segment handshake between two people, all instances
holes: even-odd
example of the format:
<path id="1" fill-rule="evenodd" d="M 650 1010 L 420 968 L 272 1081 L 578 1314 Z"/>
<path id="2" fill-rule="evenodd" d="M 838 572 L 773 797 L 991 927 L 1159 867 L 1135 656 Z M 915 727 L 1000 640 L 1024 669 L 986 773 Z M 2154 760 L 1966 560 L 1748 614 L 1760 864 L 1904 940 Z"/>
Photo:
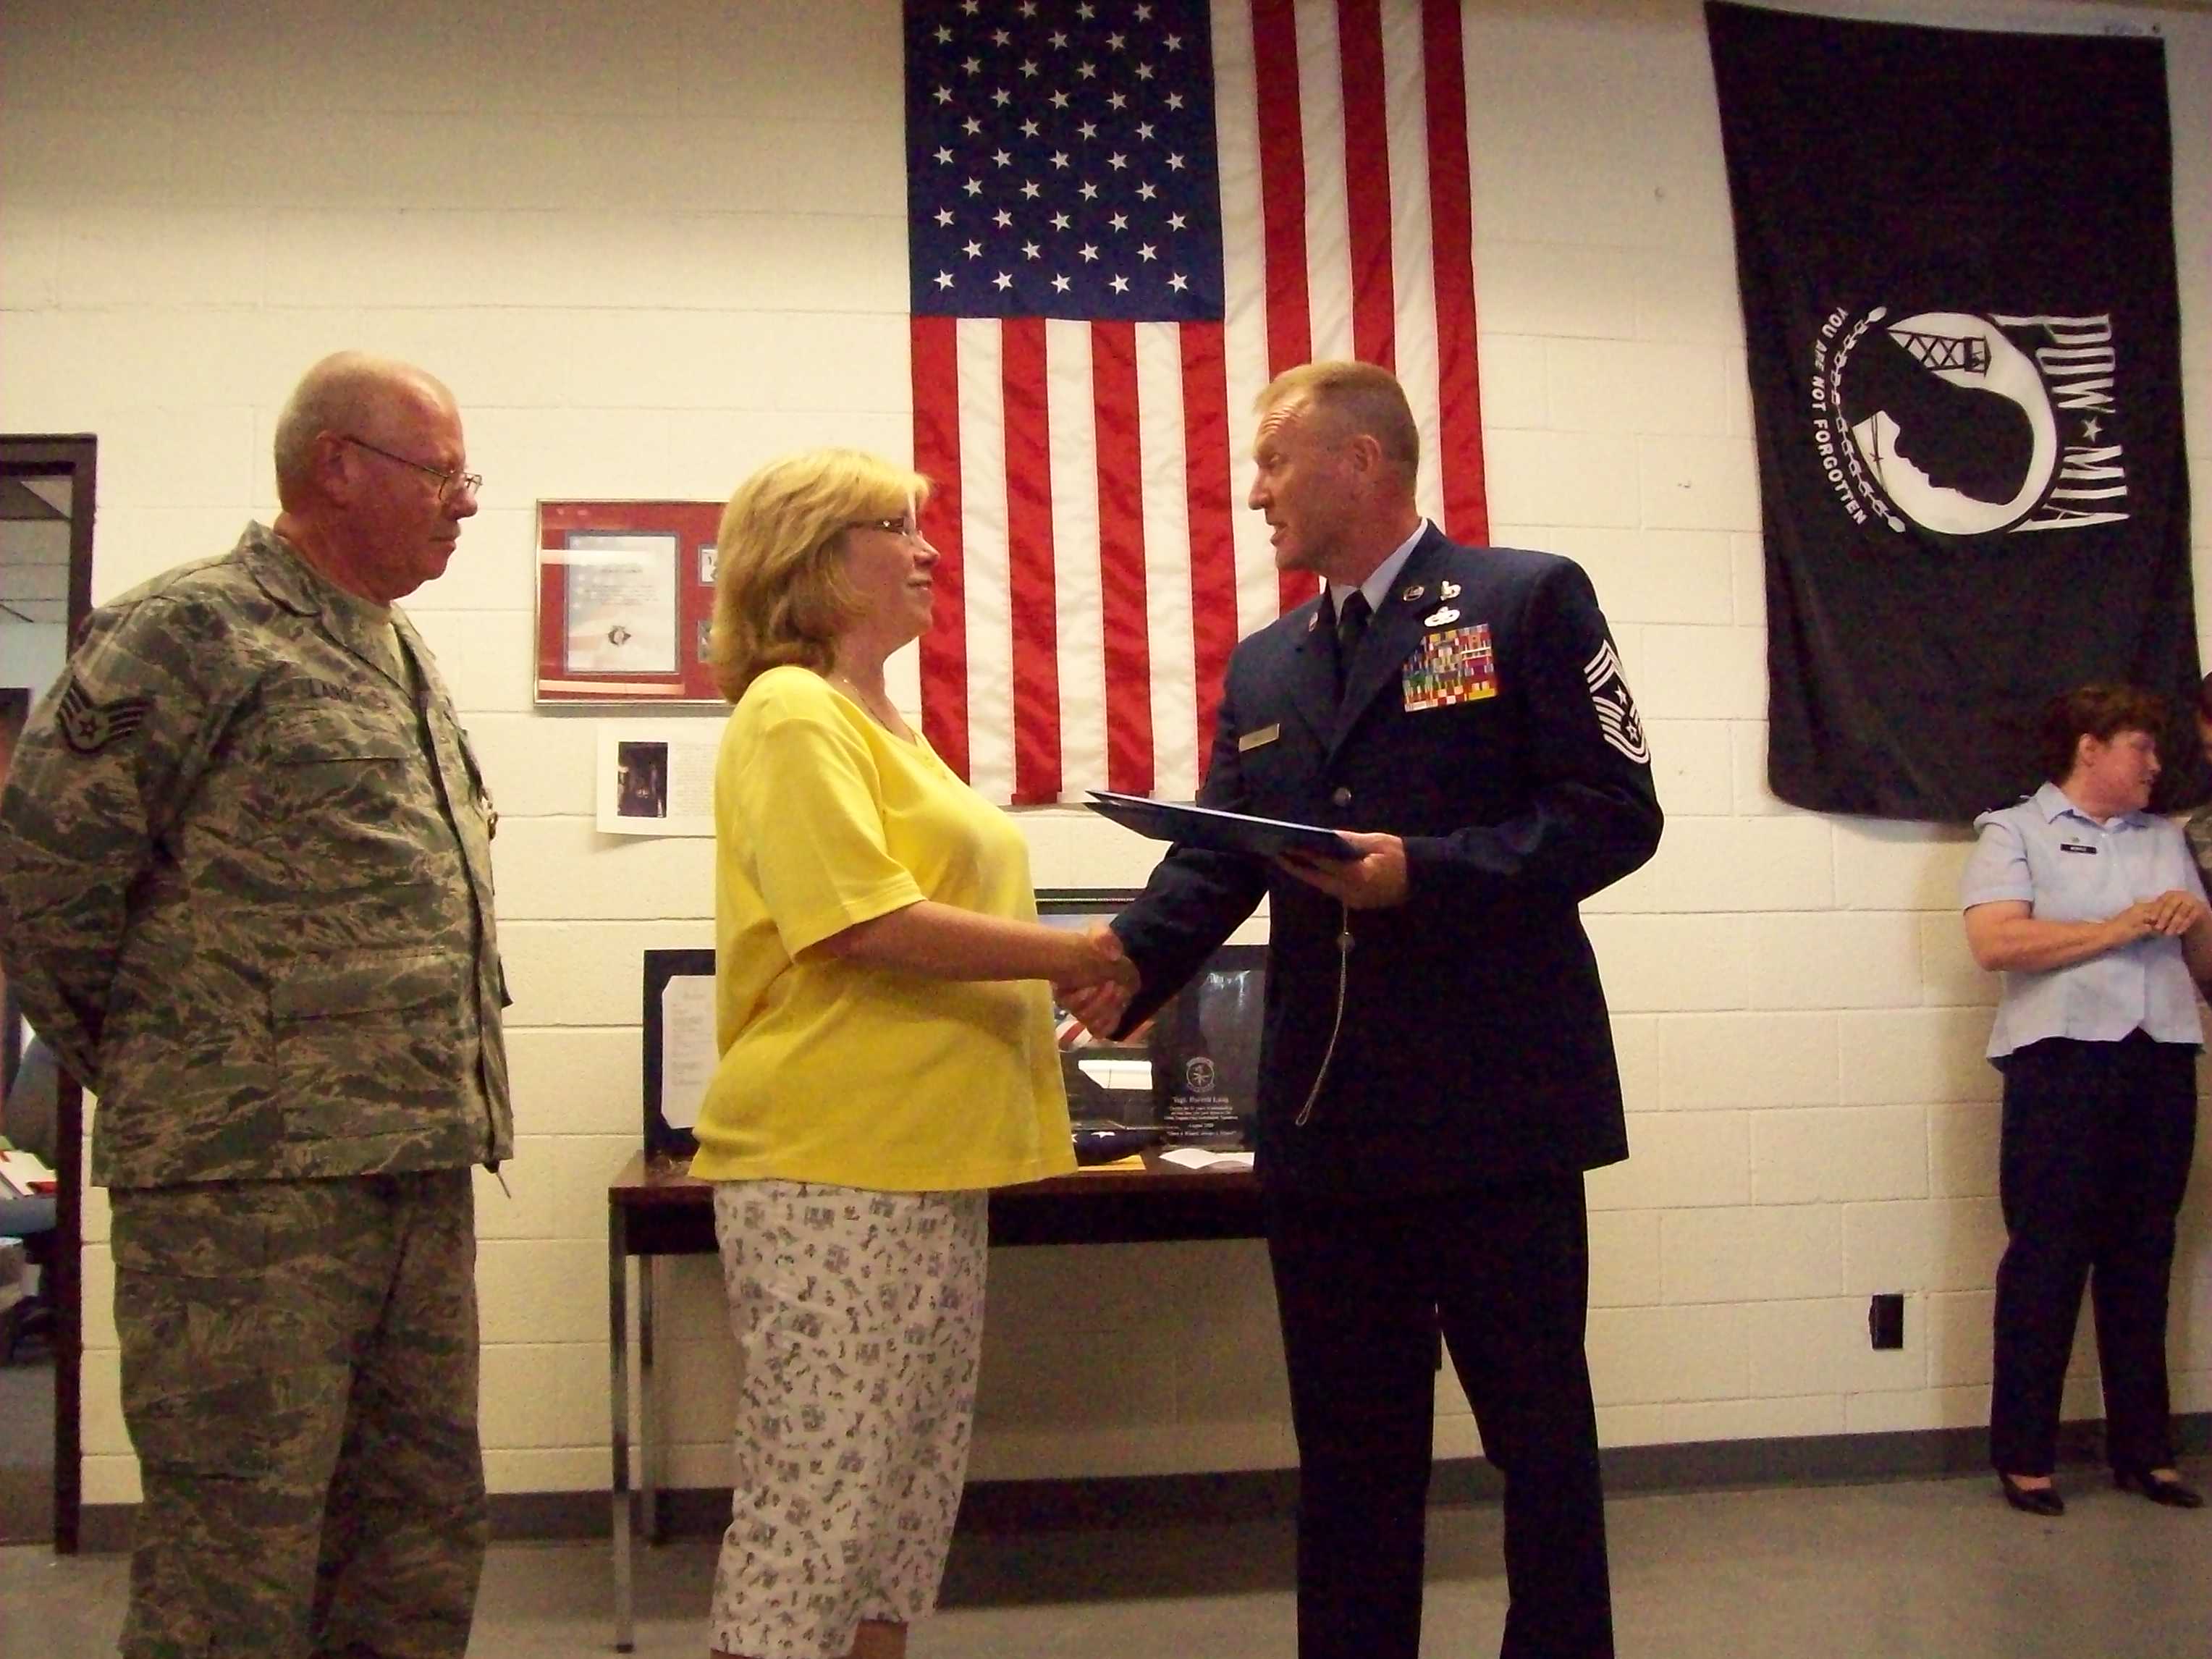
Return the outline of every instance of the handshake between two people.
<path id="1" fill-rule="evenodd" d="M 1273 860 L 1280 871 L 1321 890 L 1352 910 L 1388 908 L 1405 902 L 1410 890 L 1404 842 L 1395 835 L 1340 831 L 1358 856 L 1343 861 L 1288 854 Z M 1109 1039 L 1120 1030 L 1140 980 L 1112 927 L 1099 921 L 1080 936 L 1083 947 L 1068 967 L 1051 979 L 1056 1001 L 1097 1039 Z"/>
<path id="2" fill-rule="evenodd" d="M 1107 1039 L 1119 1030 L 1140 981 L 1135 964 L 1128 959 L 1120 939 L 1110 927 L 1103 921 L 1093 924 L 1079 936 L 1081 948 L 1064 971 L 1054 975 L 1051 981 L 1055 1000 L 1096 1038 Z"/>

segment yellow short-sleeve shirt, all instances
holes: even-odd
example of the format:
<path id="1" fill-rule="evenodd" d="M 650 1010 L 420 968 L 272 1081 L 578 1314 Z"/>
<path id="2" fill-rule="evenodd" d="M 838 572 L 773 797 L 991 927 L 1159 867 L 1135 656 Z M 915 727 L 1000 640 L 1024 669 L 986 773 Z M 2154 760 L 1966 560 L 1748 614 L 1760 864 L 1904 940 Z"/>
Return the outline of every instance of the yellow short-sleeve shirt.
<path id="1" fill-rule="evenodd" d="M 809 948 L 854 925 L 927 899 L 1002 918 L 1036 919 L 1026 842 L 1010 818 L 976 796 L 923 742 L 896 738 L 810 670 L 789 665 L 763 673 L 740 698 L 722 737 L 716 776 L 718 1067 L 702 1106 L 693 1173 L 713 1181 L 775 1177 L 897 1191 L 976 1188 L 1032 1180 L 1073 1168 L 1069 1127 L 1048 988 L 1041 981 L 956 981 L 846 961 Z"/>

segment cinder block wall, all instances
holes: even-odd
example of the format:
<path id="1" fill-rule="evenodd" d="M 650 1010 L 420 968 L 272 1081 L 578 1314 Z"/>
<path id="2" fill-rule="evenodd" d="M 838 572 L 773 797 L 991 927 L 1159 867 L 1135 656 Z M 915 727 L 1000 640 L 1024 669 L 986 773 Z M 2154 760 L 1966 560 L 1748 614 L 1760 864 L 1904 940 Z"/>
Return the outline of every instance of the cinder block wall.
<path id="1" fill-rule="evenodd" d="M 0 429 L 94 432 L 101 441 L 95 594 L 220 548 L 275 507 L 268 452 L 274 409 L 309 360 L 356 343 L 420 360 L 453 385 L 487 489 L 451 573 L 412 601 L 483 752 L 502 815 L 498 872 L 520 1142 L 507 1184 L 480 1183 L 487 1441 L 497 1491 L 586 1491 L 605 1481 L 604 1182 L 637 1142 L 639 951 L 709 942 L 709 847 L 599 837 L 590 821 L 593 718 L 532 709 L 532 503 L 542 495 L 719 498 L 767 455 L 820 441 L 908 450 L 898 16 L 893 0 L 642 0 L 618 9 L 537 3 L 149 7 L 114 0 L 4 0 L 0 23 Z M 1994 1075 L 1979 1060 L 1993 989 L 1965 955 L 1954 908 L 1960 834 L 1796 812 L 1763 788 L 1763 614 L 1756 489 L 1725 191 L 1700 10 L 1691 0 L 1468 0 L 1467 22 L 1486 439 L 1497 538 L 1573 554 L 1595 576 L 1650 726 L 1671 825 L 1656 862 L 1589 906 L 1628 1080 L 1633 1161 L 1595 1176 L 1593 1356 L 1604 1437 L 1613 1445 L 1972 1425 L 1986 1412 L 1990 1288 L 1996 1251 Z M 996 1258 L 977 1476 L 1148 1473 L 1286 1465 L 1293 1459 L 1263 1254 L 1251 1243 L 1004 1251 Z M 2212 456 L 2212 16 L 2131 12 L 2165 28 L 2172 79 L 2191 448 L 2201 484 Z M 723 1480 L 732 1364 L 711 1262 L 670 1269 L 661 1328 L 676 1484 Z M 102 1208 L 88 1249 L 87 1500 L 130 1502 L 137 1485 L 118 1413 Z M 2178 1406 L 2212 1408 L 2212 1179 L 2200 1168 L 2174 1293 Z M 1134 885 L 1149 866 L 1144 846 L 1085 814 L 1025 813 L 1041 884 Z M 1905 1348 L 1868 1351 L 1865 1296 L 1906 1293 Z M 1448 1378 L 1437 1402 L 1439 1449 L 1472 1452 L 1472 1420 Z M 1970 15 L 2046 21 L 2074 8 L 1992 0 Z M 1436 1032 L 1437 1064 L 1480 1066 L 1455 1032 Z M 2094 1409 L 2092 1359 L 2081 1353 L 2074 1404 Z"/>

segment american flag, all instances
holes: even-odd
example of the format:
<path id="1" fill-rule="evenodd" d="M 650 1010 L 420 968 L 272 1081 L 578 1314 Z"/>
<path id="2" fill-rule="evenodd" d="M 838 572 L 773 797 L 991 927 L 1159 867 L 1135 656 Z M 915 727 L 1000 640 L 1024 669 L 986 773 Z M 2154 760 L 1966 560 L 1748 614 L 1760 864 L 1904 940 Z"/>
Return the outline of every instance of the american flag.
<path id="1" fill-rule="evenodd" d="M 988 799 L 1048 803 L 1093 786 L 1182 799 L 1195 794 L 1224 669 L 1234 641 L 1312 593 L 1312 580 L 1277 577 L 1261 520 L 1243 507 L 1253 398 L 1277 372 L 1313 358 L 1355 357 L 1393 367 L 1407 387 L 1423 434 L 1419 506 L 1458 540 L 1486 540 L 1472 269 L 1472 226 L 1460 0 L 908 0 L 904 16 L 915 464 L 938 483 L 927 527 L 940 553 L 936 623 L 921 646 L 923 727 L 937 751 Z"/>

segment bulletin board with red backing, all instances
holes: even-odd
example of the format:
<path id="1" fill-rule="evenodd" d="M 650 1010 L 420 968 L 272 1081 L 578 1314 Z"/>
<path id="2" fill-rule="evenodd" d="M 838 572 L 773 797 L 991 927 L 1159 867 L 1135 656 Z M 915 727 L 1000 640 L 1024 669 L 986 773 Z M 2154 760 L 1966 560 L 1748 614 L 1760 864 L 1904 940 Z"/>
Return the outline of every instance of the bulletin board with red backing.
<path id="1" fill-rule="evenodd" d="M 540 704 L 593 702 L 661 706 L 722 702 L 707 659 L 708 631 L 713 610 L 715 542 L 721 503 L 637 501 L 546 501 L 538 506 L 538 568 L 536 698 Z"/>

